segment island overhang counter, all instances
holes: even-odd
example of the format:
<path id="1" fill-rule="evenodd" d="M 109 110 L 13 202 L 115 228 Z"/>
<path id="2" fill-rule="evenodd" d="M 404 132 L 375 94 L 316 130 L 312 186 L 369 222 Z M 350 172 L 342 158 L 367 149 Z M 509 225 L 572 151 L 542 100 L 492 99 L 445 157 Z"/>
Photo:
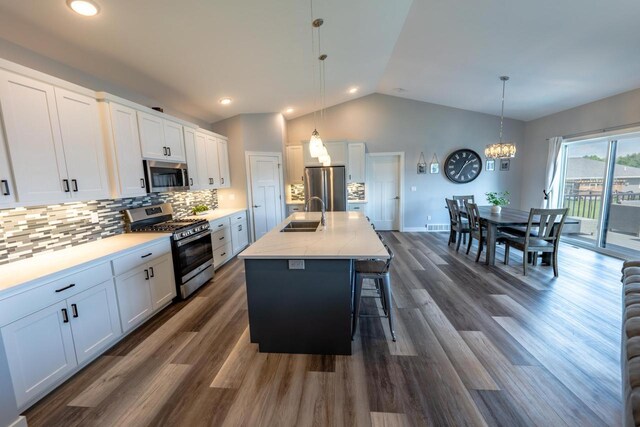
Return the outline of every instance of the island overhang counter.
<path id="1" fill-rule="evenodd" d="M 258 343 L 260 352 L 319 354 L 351 354 L 351 316 L 353 271 L 354 259 L 388 259 L 389 255 L 376 233 L 361 212 L 326 212 L 326 226 L 318 225 L 314 231 L 302 232 L 281 232 L 290 223 L 320 221 L 321 212 L 293 214 L 237 256 L 245 262 L 246 285 L 251 342 Z"/>

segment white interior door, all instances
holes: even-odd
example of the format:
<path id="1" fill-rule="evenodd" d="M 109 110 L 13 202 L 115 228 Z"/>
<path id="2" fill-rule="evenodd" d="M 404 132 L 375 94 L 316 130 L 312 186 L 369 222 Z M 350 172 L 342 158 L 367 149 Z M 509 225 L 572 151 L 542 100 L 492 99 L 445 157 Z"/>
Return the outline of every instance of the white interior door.
<path id="1" fill-rule="evenodd" d="M 281 221 L 282 217 L 282 186 L 280 174 L 280 160 L 278 156 L 260 155 L 250 155 L 250 170 L 252 197 L 251 205 L 254 235 L 255 240 L 259 239 Z"/>
<path id="2" fill-rule="evenodd" d="M 371 220 L 377 230 L 400 230 L 400 175 L 401 171 L 400 166 L 400 156 L 396 154 L 379 156 L 371 156 L 369 163 L 369 202 L 368 213 Z"/>

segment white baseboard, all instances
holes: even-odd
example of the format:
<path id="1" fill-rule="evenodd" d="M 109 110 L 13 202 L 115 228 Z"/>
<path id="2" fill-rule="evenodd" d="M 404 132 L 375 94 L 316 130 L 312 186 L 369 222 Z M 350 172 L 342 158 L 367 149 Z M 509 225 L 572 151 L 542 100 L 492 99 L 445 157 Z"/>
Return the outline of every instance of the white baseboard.
<path id="1" fill-rule="evenodd" d="M 19 416 L 15 421 L 7 426 L 8 427 L 28 427 L 27 421 L 25 416 Z"/>
<path id="2" fill-rule="evenodd" d="M 427 232 L 427 231 L 425 227 L 404 227 L 403 232 Z"/>

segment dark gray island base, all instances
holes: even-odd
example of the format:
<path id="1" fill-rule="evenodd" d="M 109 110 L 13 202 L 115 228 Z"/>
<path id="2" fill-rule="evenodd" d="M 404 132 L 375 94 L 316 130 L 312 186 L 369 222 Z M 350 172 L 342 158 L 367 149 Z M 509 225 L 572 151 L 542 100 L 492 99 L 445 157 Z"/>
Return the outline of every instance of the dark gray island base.
<path id="1" fill-rule="evenodd" d="M 351 355 L 351 289 L 352 259 L 304 259 L 304 269 L 289 269 L 289 259 L 245 259 L 246 283 L 251 342 L 259 344 L 259 352 Z"/>

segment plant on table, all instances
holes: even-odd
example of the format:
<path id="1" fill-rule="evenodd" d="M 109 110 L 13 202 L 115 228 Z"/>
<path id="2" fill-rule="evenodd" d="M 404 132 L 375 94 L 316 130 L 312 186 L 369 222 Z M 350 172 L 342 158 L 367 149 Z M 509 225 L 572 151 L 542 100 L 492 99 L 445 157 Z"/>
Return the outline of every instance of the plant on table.
<path id="1" fill-rule="evenodd" d="M 502 192 L 489 192 L 485 193 L 488 201 L 492 206 L 491 211 L 497 214 L 501 212 L 501 207 L 509 204 L 509 198 L 510 194 L 507 190 Z"/>
<path id="2" fill-rule="evenodd" d="M 199 204 L 201 205 L 197 205 L 192 208 L 192 212 L 195 216 L 196 215 L 200 213 L 205 212 L 209 210 L 209 207 L 205 205 Z"/>

